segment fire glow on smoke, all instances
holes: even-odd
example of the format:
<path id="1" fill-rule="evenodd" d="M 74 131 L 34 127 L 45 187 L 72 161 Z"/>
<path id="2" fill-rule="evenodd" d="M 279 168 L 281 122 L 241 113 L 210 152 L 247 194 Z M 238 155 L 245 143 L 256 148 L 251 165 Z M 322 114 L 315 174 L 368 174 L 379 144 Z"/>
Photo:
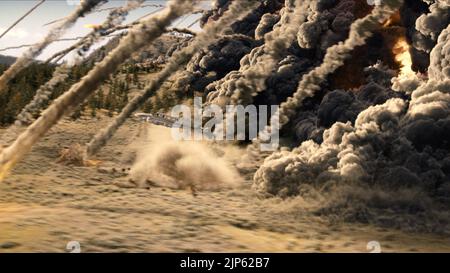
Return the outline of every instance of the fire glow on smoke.
<path id="1" fill-rule="evenodd" d="M 400 74 L 399 76 L 403 77 L 403 76 L 407 77 L 415 74 L 415 73 L 412 69 L 412 58 L 410 52 L 410 47 L 405 38 L 404 37 L 400 37 L 397 41 L 393 48 L 393 54 L 394 52 L 396 62 L 400 65 Z"/>

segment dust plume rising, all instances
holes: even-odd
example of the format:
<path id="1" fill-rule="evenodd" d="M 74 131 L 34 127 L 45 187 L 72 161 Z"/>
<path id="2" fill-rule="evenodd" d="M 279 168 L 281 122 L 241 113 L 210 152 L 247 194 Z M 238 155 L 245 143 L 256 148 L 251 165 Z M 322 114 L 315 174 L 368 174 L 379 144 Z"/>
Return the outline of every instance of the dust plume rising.
<path id="1" fill-rule="evenodd" d="M 0 76 L 0 90 L 4 89 L 9 81 L 17 75 L 20 71 L 26 67 L 32 62 L 34 58 L 41 54 L 44 49 L 54 41 L 60 37 L 67 29 L 74 25 L 78 18 L 83 16 L 90 11 L 95 7 L 101 3 L 105 3 L 105 0 L 84 0 L 80 3 L 79 7 L 62 22 L 58 25 L 49 31 L 46 37 L 39 43 L 35 45 L 30 48 L 7 70 Z"/>
<path id="2" fill-rule="evenodd" d="M 7 172 L 30 151 L 33 145 L 44 135 L 65 115 L 72 111 L 100 86 L 102 82 L 108 78 L 115 70 L 135 52 L 152 42 L 163 34 L 168 26 L 175 20 L 184 14 L 192 10 L 196 1 L 173 0 L 168 3 L 168 7 L 163 11 L 148 19 L 141 25 L 133 29 L 120 43 L 113 51 L 108 54 L 103 61 L 99 63 L 79 82 L 71 87 L 70 90 L 53 102 L 53 104 L 43 113 L 41 117 L 28 127 L 8 148 L 4 149 L 0 155 L 0 176 L 3 176 Z"/>
<path id="3" fill-rule="evenodd" d="M 176 141 L 171 139 L 170 128 L 151 126 L 146 128 L 146 138 L 143 143 L 139 145 L 139 149 L 136 161 L 130 172 L 131 178 L 141 186 L 146 186 L 146 182 L 159 186 L 180 189 L 213 190 L 218 190 L 223 188 L 236 187 L 243 181 L 231 163 L 232 159 L 230 155 L 227 151 L 219 150 L 210 143 L 189 141 Z"/>
<path id="4" fill-rule="evenodd" d="M 144 93 L 136 96 L 127 104 L 115 120 L 106 128 L 98 133 L 90 142 L 87 146 L 87 152 L 88 156 L 94 155 L 100 148 L 104 146 L 117 130 L 126 120 L 135 111 L 150 97 L 157 91 L 166 80 L 179 70 L 200 50 L 206 47 L 218 38 L 219 34 L 223 32 L 226 27 L 230 26 L 233 21 L 247 15 L 258 3 L 257 1 L 240 0 L 236 0 L 229 8 L 227 12 L 217 21 L 207 24 L 202 32 L 197 35 L 195 40 L 187 47 L 175 53 L 167 63 L 163 70 L 155 77 L 145 89 Z"/>

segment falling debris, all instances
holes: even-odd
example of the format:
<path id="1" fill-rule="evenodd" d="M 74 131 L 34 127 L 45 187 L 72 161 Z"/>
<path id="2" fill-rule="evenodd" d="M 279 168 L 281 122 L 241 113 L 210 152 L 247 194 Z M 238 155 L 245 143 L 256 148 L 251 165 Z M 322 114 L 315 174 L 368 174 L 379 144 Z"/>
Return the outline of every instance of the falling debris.
<path id="1" fill-rule="evenodd" d="M 171 59 L 167 63 L 163 70 L 157 75 L 155 79 L 151 81 L 150 85 L 146 87 L 144 93 L 133 98 L 125 107 L 116 119 L 105 129 L 95 136 L 87 146 L 87 152 L 88 156 L 94 155 L 100 148 L 106 144 L 108 140 L 112 137 L 117 130 L 131 115 L 135 111 L 152 95 L 159 89 L 164 82 L 192 58 L 195 53 L 203 48 L 207 47 L 211 42 L 215 40 L 220 33 L 224 30 L 224 26 L 228 25 L 235 20 L 248 14 L 258 3 L 257 1 L 237 0 L 229 8 L 229 10 L 216 22 L 211 23 L 206 26 L 203 32 L 198 34 L 194 41 L 185 48 L 178 52 L 175 52 Z"/>
<path id="2" fill-rule="evenodd" d="M 125 18 L 132 9 L 144 6 L 144 1 L 127 1 L 123 7 L 111 9 L 106 21 L 97 25 L 95 19 L 84 25 L 92 31 L 71 47 L 52 54 L 46 65 L 52 66 L 74 50 L 82 60 L 100 39 L 116 34 L 121 36 L 105 46 L 106 54 L 92 59 L 93 69 L 49 106 L 38 119 L 34 120 L 58 83 L 67 81 L 70 65 L 64 63 L 56 68 L 52 79 L 38 88 L 24 88 L 28 104 L 21 112 L 12 107 L 21 97 L 8 97 L 21 79 L 10 79 L 39 54 L 38 50 L 59 39 L 60 32 L 75 23 L 76 17 L 67 20 L 45 44 L 31 46 L 33 54 L 12 66 L 0 79 L 7 102 L 0 112 L 0 122 L 9 125 L 18 113 L 16 125 L 30 125 L 26 129 L 12 125 L 1 137 L 11 146 L 0 147 L 0 178 L 9 181 L 0 185 L 17 191 L 17 173 L 30 173 L 37 160 L 28 158 L 16 168 L 13 177 L 6 178 L 12 168 L 42 139 L 30 156 L 44 153 L 57 166 L 42 173 L 52 173 L 59 168 L 79 171 L 74 177 L 95 174 L 91 181 L 73 184 L 95 186 L 95 192 L 127 212 L 151 214 L 156 210 L 166 221 L 181 218 L 179 228 L 185 230 L 186 223 L 194 224 L 205 203 L 218 212 L 225 202 L 245 201 L 236 209 L 230 206 L 230 215 L 244 210 L 249 215 L 238 221 L 231 221 L 238 231 L 254 235 L 274 227 L 264 222 L 271 221 L 286 235 L 304 221 L 310 225 L 312 218 L 345 226 L 356 221 L 369 231 L 372 225 L 409 231 L 416 235 L 435 233 L 448 237 L 450 228 L 450 2 L 446 0 L 394 0 L 372 1 L 346 0 L 214 0 L 211 7 L 199 1 L 172 0 L 164 10 L 124 24 Z M 200 141 L 175 141 L 170 130 L 178 120 L 169 113 L 173 106 L 194 106 L 201 96 L 204 107 L 214 107 L 214 116 L 229 121 L 228 109 L 237 107 L 249 110 L 274 106 L 268 118 L 253 112 L 232 126 L 246 129 L 243 139 Z M 209 128 L 220 134 L 220 125 L 212 125 L 205 111 L 188 130 Z M 83 197 L 76 196 L 75 207 L 110 209 L 102 200 L 87 206 Z M 160 210 L 160 202 L 183 202 L 183 209 L 178 209 L 172 218 L 172 209 Z M 90 11 L 104 1 L 84 1 L 84 14 Z M 78 120 L 64 120 L 55 128 L 56 124 L 75 109 L 81 114 Z M 262 149 L 272 132 L 280 139 L 270 139 L 276 149 L 269 151 Z M 258 117 L 257 138 L 252 137 L 254 117 Z M 144 199 L 147 205 L 128 208 Z M 214 227 L 227 223 L 214 219 Z M 9 130 L 19 136 L 9 140 Z M 103 162 L 87 160 L 95 155 Z M 65 144 L 52 143 L 56 137 Z M 190 29 L 199 22 L 201 29 Z M 1 116 L 9 110 L 8 120 Z M 201 11 L 201 18 L 192 17 Z M 186 206 L 188 213 L 180 213 Z"/>
<path id="3" fill-rule="evenodd" d="M 62 36 L 67 29 L 74 25 L 77 20 L 81 17 L 88 13 L 94 8 L 102 3 L 106 2 L 106 0 L 83 0 L 75 11 L 67 17 L 59 24 L 49 31 L 46 37 L 39 43 L 35 45 L 30 48 L 10 67 L 0 76 L 0 90 L 4 89 L 9 81 L 17 75 L 20 71 L 26 67 L 32 62 L 34 58 L 41 54 L 44 49 L 54 41 Z"/>
<path id="4" fill-rule="evenodd" d="M 168 7 L 162 12 L 157 15 L 150 18 L 141 26 L 134 29 L 121 41 L 120 45 L 107 56 L 78 83 L 73 86 L 70 90 L 53 102 L 53 104 L 43 113 L 41 117 L 28 127 L 26 131 L 19 136 L 13 144 L 3 150 L 0 156 L 0 177 L 4 177 L 9 171 L 26 153 L 30 151 L 33 145 L 66 114 L 74 110 L 74 108 L 84 101 L 91 93 L 95 91 L 106 78 L 117 69 L 117 67 L 133 54 L 133 53 L 154 40 L 163 34 L 165 30 L 174 20 L 192 9 L 195 2 L 178 0 L 173 0 L 168 3 Z"/>

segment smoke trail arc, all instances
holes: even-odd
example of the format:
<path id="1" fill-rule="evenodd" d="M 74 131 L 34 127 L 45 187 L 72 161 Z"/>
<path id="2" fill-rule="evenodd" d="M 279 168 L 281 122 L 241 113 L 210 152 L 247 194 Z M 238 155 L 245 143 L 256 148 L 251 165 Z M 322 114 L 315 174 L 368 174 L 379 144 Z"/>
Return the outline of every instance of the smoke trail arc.
<path id="1" fill-rule="evenodd" d="M 24 107 L 16 119 L 16 125 L 20 126 L 24 124 L 28 124 L 32 122 L 32 113 L 37 112 L 42 105 L 48 100 L 54 87 L 66 79 L 69 75 L 70 68 L 79 64 L 83 60 L 79 58 L 71 66 L 63 65 L 57 68 L 52 76 L 52 79 L 37 90 L 35 95 L 31 102 Z M 125 6 L 113 9 L 110 13 L 105 21 L 98 28 L 87 35 L 80 41 L 73 46 L 69 47 L 69 49 L 75 49 L 83 46 L 83 51 L 86 51 L 90 49 L 92 45 L 102 37 L 101 32 L 104 30 L 114 27 L 124 21 L 126 16 L 130 11 L 139 7 L 145 0 L 134 0 L 132 1 L 128 1 Z M 66 54 L 72 50 L 68 50 L 63 54 Z"/>
<path id="2" fill-rule="evenodd" d="M 284 102 L 280 106 L 279 110 L 271 117 L 271 124 L 276 124 L 276 126 L 268 126 L 260 133 L 263 135 L 270 135 L 271 130 L 280 130 L 283 126 L 287 124 L 305 98 L 311 97 L 319 90 L 322 83 L 330 74 L 343 65 L 345 60 L 349 57 L 350 52 L 358 46 L 364 45 L 367 39 L 371 36 L 373 31 L 381 26 L 379 25 L 389 19 L 403 4 L 403 0 L 386 0 L 380 5 L 375 6 L 371 13 L 365 17 L 357 20 L 351 25 L 349 36 L 345 41 L 331 47 L 327 49 L 326 54 L 323 60 L 322 64 L 303 76 L 295 93 Z M 258 139 L 254 143 L 258 146 Z"/>
<path id="3" fill-rule="evenodd" d="M 47 0 L 42 0 L 39 2 L 28 11 L 21 17 L 16 21 L 1 34 L 0 35 L 0 39 L 3 37 L 18 24 L 30 14 L 45 2 Z"/>
<path id="4" fill-rule="evenodd" d="M 0 76 L 0 90 L 4 89 L 9 81 L 16 76 L 19 72 L 30 64 L 33 60 L 36 57 L 49 45 L 55 40 L 59 38 L 67 29 L 74 25 L 77 19 L 89 12 L 99 4 L 107 2 L 107 0 L 83 0 L 78 8 L 71 14 L 62 22 L 57 26 L 50 30 L 46 37 L 42 41 L 36 45 L 30 48 L 10 67 Z"/>
<path id="5" fill-rule="evenodd" d="M 311 1 L 296 0 L 295 7 L 286 6 L 280 21 L 271 32 L 267 33 L 264 37 L 265 43 L 261 46 L 254 49 L 241 60 L 241 68 L 237 71 L 232 71 L 223 78 L 209 85 L 214 88 L 214 91 L 208 94 L 207 102 L 219 104 L 224 104 L 229 102 L 233 104 L 242 104 L 246 105 L 252 103 L 254 96 L 265 89 L 267 78 L 271 75 L 278 62 L 286 52 L 296 38 L 299 27 L 306 21 Z"/>
<path id="6" fill-rule="evenodd" d="M 100 86 L 101 83 L 135 52 L 145 46 L 152 42 L 163 34 L 173 21 L 182 15 L 192 10 L 197 1 L 173 0 L 168 3 L 168 7 L 162 12 L 150 18 L 141 25 L 133 29 L 120 43 L 114 50 L 107 55 L 103 61 L 99 63 L 79 82 L 72 86 L 70 90 L 53 102 L 42 115 L 42 116 L 27 128 L 15 141 L 15 142 L 1 152 L 0 157 L 0 178 L 3 178 L 12 167 L 29 152 L 35 143 L 46 133 L 66 114 L 72 111 Z"/>
<path id="7" fill-rule="evenodd" d="M 133 98 L 125 107 L 116 119 L 106 128 L 98 133 L 90 142 L 87 146 L 87 156 L 93 155 L 102 147 L 103 147 L 125 121 L 135 111 L 152 95 L 158 90 L 161 86 L 173 73 L 177 71 L 191 59 L 193 55 L 203 48 L 207 47 L 210 43 L 217 39 L 219 34 L 223 31 L 224 26 L 229 26 L 234 20 L 244 16 L 253 8 L 258 5 L 258 1 L 236 0 L 230 5 L 229 9 L 218 21 L 207 24 L 203 31 L 197 35 L 196 39 L 187 47 L 178 52 L 173 55 L 164 68 L 150 83 L 145 89 L 145 92 Z"/>

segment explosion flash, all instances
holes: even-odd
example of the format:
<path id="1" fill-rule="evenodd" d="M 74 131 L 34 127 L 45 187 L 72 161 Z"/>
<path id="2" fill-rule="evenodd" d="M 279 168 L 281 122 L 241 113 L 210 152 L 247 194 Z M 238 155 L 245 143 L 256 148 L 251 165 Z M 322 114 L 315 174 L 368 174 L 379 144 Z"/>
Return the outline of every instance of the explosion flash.
<path id="1" fill-rule="evenodd" d="M 415 75 L 415 73 L 412 69 L 412 63 L 413 65 L 412 58 L 410 52 L 410 47 L 408 43 L 405 38 L 406 37 L 400 37 L 396 43 L 393 48 L 393 54 L 394 52 L 396 62 L 400 65 L 400 72 L 399 76 L 402 77 L 408 77 L 414 75 Z"/>

